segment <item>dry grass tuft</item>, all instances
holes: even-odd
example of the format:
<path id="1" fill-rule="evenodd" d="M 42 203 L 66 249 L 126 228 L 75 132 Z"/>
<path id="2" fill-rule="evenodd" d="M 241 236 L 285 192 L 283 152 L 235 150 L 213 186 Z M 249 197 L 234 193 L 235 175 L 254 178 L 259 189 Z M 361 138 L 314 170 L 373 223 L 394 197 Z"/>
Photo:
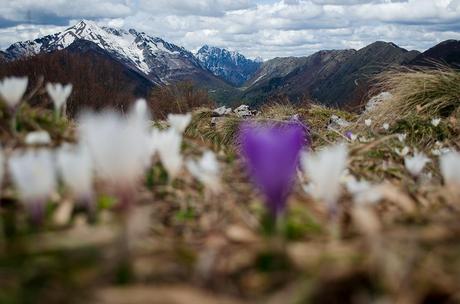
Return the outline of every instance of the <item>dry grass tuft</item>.
<path id="1" fill-rule="evenodd" d="M 453 114 L 460 107 L 460 71 L 448 67 L 438 66 L 437 69 L 413 69 L 407 68 L 386 72 L 377 77 L 377 90 L 391 93 L 393 98 L 381 104 L 365 116 L 372 117 L 374 124 L 391 123 L 415 114 L 425 117 L 441 117 L 446 118 Z"/>

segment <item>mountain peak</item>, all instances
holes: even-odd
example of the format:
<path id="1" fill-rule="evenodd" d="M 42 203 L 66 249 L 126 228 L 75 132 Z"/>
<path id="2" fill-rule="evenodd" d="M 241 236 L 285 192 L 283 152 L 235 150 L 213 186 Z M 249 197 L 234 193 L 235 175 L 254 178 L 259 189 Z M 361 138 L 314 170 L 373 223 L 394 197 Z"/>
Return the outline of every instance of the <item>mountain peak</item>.
<path id="1" fill-rule="evenodd" d="M 451 39 L 442 42 L 424 52 L 420 54 L 410 63 L 411 65 L 428 66 L 435 66 L 439 64 L 449 65 L 456 68 L 460 67 L 460 40 Z"/>
<path id="2" fill-rule="evenodd" d="M 99 27 L 96 22 L 91 20 L 85 19 L 81 19 L 80 21 L 73 26 L 74 27 L 88 26 L 95 27 Z"/>
<path id="3" fill-rule="evenodd" d="M 196 54 L 197 57 L 203 67 L 209 70 L 216 76 L 221 77 L 232 84 L 239 86 L 246 82 L 256 71 L 262 63 L 248 59 L 237 51 L 230 51 L 226 49 L 207 45 L 205 45 L 200 48 Z"/>
<path id="4" fill-rule="evenodd" d="M 25 57 L 41 53 L 48 53 L 68 48 L 72 43 L 78 40 L 90 41 L 118 60 L 139 71 L 146 75 L 156 73 L 153 69 L 161 69 L 166 75 L 168 72 L 168 67 L 180 66 L 182 59 L 184 64 L 187 65 L 199 66 L 198 62 L 191 53 L 182 48 L 167 42 L 160 38 L 148 36 L 147 34 L 138 32 L 134 30 L 125 30 L 99 26 L 96 22 L 89 20 L 82 20 L 61 32 L 43 37 L 32 41 L 20 42 L 14 44 L 8 48 L 7 53 L 8 57 L 13 60 L 18 58 Z M 163 83 L 163 79 L 154 79 L 158 82 Z"/>

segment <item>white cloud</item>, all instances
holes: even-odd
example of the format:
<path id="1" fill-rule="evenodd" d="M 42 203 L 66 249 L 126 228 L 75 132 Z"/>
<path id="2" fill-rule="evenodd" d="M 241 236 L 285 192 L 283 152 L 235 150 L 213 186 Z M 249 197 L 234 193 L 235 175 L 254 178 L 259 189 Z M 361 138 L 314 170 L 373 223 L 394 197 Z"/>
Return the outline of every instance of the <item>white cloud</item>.
<path id="1" fill-rule="evenodd" d="M 0 18 L 0 46 L 4 47 L 15 41 L 38 35 L 38 30 L 49 31 L 79 18 L 91 18 L 109 26 L 134 28 L 162 38 L 195 51 L 204 44 L 214 45 L 240 51 L 251 57 L 261 56 L 267 58 L 278 56 L 295 56 L 306 55 L 321 49 L 348 48 L 359 48 L 377 40 L 392 41 L 406 48 L 423 50 L 443 40 L 460 38 L 460 0 L 186 0 L 75 0 L 71 1 L 53 0 L 0 0 L 0 16 L 9 16 Z M 36 16 L 32 26 L 14 26 L 11 22 L 21 23 L 28 16 Z M 53 24 L 43 27 L 38 24 Z"/>

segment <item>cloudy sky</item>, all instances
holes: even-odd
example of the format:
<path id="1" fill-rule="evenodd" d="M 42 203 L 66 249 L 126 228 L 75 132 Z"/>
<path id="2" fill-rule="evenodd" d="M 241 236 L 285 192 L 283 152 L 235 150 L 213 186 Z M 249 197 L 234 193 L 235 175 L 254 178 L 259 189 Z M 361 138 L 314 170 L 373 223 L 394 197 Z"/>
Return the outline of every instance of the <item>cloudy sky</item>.
<path id="1" fill-rule="evenodd" d="M 450 39 L 460 39 L 460 0 L 199 0 L 0 0 L 0 48 L 4 49 L 13 42 L 30 39 L 59 31 L 81 19 L 91 19 L 101 24 L 116 27 L 133 28 L 162 38 L 194 51 L 204 44 L 213 45 L 239 51 L 251 58 L 259 56 L 265 59 L 281 56 L 298 56 L 307 55 L 322 49 L 360 48 L 377 40 L 391 41 L 408 49 L 424 50 L 443 40 Z"/>

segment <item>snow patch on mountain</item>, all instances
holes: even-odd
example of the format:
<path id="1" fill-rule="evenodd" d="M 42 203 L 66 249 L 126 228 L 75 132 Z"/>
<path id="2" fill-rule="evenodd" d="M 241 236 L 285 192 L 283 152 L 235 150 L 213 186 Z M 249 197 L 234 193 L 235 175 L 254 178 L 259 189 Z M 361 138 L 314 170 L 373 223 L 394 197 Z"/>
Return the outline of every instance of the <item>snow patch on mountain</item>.
<path id="1" fill-rule="evenodd" d="M 158 68 L 161 67 L 160 71 L 165 75 L 159 76 L 160 79 L 165 78 L 171 74 L 170 69 L 176 70 L 188 65 L 196 66 L 198 63 L 191 53 L 180 47 L 166 42 L 160 38 L 148 36 L 133 29 L 128 30 L 105 27 L 98 26 L 94 21 L 82 20 L 81 22 L 67 29 L 62 32 L 40 38 L 33 41 L 18 42 L 9 47 L 6 52 L 10 60 L 14 60 L 23 57 L 65 49 L 77 40 L 86 40 L 94 43 L 121 61 L 137 69 L 147 75 L 158 72 Z M 167 79 L 161 82 L 167 83 Z"/>

